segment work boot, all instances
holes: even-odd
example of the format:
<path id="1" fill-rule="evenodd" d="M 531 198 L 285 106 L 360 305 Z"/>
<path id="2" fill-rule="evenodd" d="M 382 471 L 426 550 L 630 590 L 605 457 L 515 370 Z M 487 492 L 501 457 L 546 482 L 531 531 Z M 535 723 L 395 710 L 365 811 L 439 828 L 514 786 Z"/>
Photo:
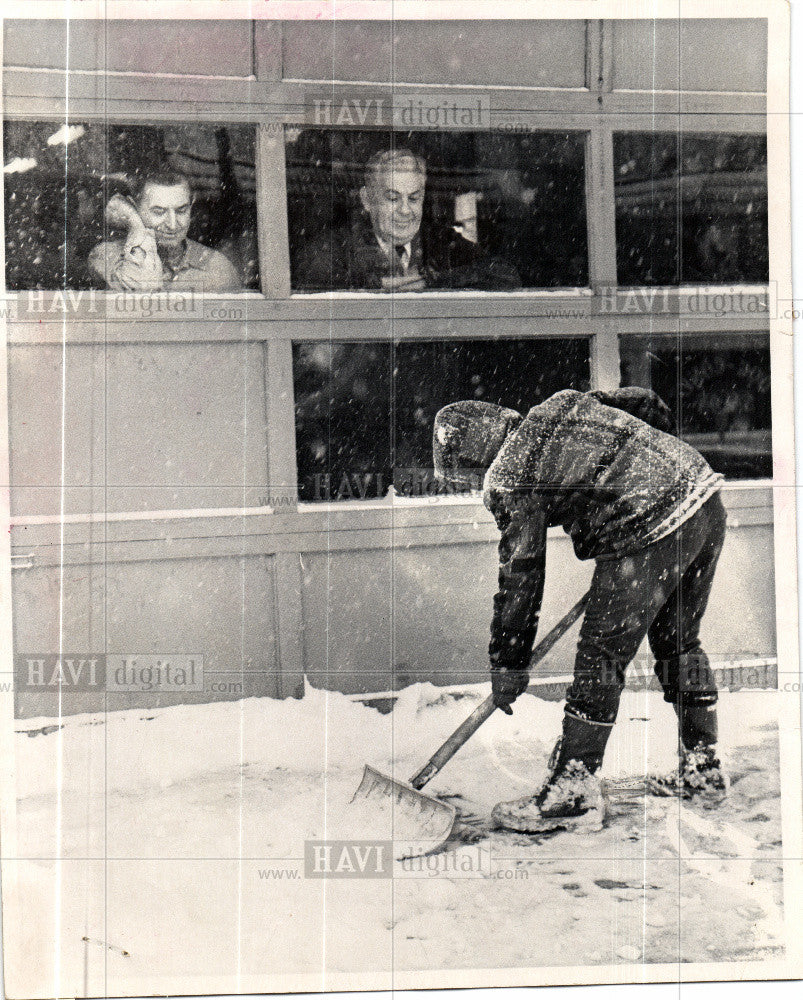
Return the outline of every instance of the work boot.
<path id="1" fill-rule="evenodd" d="M 602 828 L 606 810 L 603 784 L 597 775 L 612 726 L 587 721 L 565 712 L 563 723 L 563 732 L 554 749 L 549 762 L 549 774 L 542 788 L 534 795 L 496 805 L 492 813 L 492 818 L 497 826 L 524 832 L 536 833 L 559 829 L 595 832 Z"/>
<path id="2" fill-rule="evenodd" d="M 716 745 L 718 733 L 716 704 L 689 705 L 685 706 L 674 704 L 679 724 L 679 765 L 676 770 L 662 776 L 647 776 L 647 789 L 657 796 L 676 796 L 686 799 L 696 798 L 706 804 L 714 805 L 726 797 L 730 783 L 716 754 Z"/>

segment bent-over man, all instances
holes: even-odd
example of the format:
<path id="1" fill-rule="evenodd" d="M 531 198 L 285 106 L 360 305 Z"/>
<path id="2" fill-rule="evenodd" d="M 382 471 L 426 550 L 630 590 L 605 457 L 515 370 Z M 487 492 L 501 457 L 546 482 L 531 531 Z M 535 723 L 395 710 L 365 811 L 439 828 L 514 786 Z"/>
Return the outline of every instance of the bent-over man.
<path id="1" fill-rule="evenodd" d="M 546 783 L 534 795 L 497 805 L 492 816 L 500 826 L 533 833 L 558 827 L 598 829 L 604 816 L 604 798 L 598 773 L 617 713 L 627 667 L 647 635 L 665 697 L 678 716 L 681 757 L 678 772 L 647 782 L 654 793 L 721 798 L 728 786 L 717 753 L 717 688 L 699 635 L 725 533 L 726 516 L 719 493 L 721 479 L 696 450 L 673 435 L 671 414 L 656 394 L 639 388 L 624 388 L 612 393 L 562 390 L 522 416 L 517 411 L 478 401 L 455 402 L 438 411 L 434 429 L 435 473 L 449 485 L 465 487 L 484 472 L 484 501 L 502 533 L 499 549 L 499 587 L 494 599 L 490 651 L 494 703 L 505 712 L 528 685 L 528 664 L 537 628 L 544 584 L 547 527 L 560 525 L 571 536 L 577 557 L 597 561 L 576 653 L 573 682 L 567 691 L 562 734 L 554 750 Z"/>

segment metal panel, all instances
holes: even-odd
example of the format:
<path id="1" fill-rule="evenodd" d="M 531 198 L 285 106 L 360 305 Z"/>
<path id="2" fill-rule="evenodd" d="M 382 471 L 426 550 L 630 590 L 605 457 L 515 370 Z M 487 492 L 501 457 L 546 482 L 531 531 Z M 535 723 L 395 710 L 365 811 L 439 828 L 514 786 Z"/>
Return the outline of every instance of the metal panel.
<path id="1" fill-rule="evenodd" d="M 165 509 L 204 506 L 257 506 L 267 478 L 263 368 L 265 352 L 261 344 L 202 344 L 188 345 L 134 345 L 109 348 L 107 362 L 107 510 Z"/>
<path id="2" fill-rule="evenodd" d="M 87 514 L 92 511 L 149 510 L 260 505 L 268 481 L 263 344 L 198 342 L 192 344 L 132 344 L 107 347 L 70 345 L 64 353 L 56 344 L 11 347 L 10 368 L 10 428 L 12 455 L 13 513 L 50 513 Z"/>
<path id="3" fill-rule="evenodd" d="M 345 22 L 340 20 L 285 22 L 283 76 L 288 79 L 426 83 L 430 84 L 570 88 L 585 88 L 585 21 L 448 21 Z"/>
<path id="4" fill-rule="evenodd" d="M 304 663 L 306 675 L 313 686 L 350 692 L 386 690 L 393 686 L 394 657 L 393 642 L 393 579 L 392 550 L 363 550 L 356 556 L 352 553 L 326 553 L 302 554 L 303 611 L 304 619 Z M 385 533 L 389 542 L 390 532 Z"/>
<path id="5" fill-rule="evenodd" d="M 14 653 L 108 653 L 166 656 L 181 654 L 203 655 L 204 690 L 196 692 L 153 692 L 110 693 L 63 690 L 61 712 L 65 713 L 204 702 L 254 696 L 280 696 L 275 604 L 276 596 L 272 556 L 214 558 L 200 554 L 188 559 L 157 558 L 129 563 L 102 561 L 21 570 L 14 574 Z M 52 689 L 18 691 L 16 714 L 20 717 L 58 714 L 58 693 Z"/>
<path id="6" fill-rule="evenodd" d="M 729 18 L 721 20 L 710 19 L 664 20 L 617 20 L 610 22 L 613 28 L 613 80 L 615 90 L 672 91 L 678 90 L 765 93 L 767 83 L 767 20 Z"/>
<path id="7" fill-rule="evenodd" d="M 416 546 L 413 539 L 394 537 L 394 547 L 382 550 L 364 548 L 351 552 L 321 552 L 303 555 L 305 668 L 312 685 L 347 692 L 386 691 L 420 681 L 441 684 L 474 683 L 487 680 L 487 647 L 497 566 L 494 540 L 456 545 L 446 540 Z M 765 569 L 772 564 L 772 525 L 744 523 L 730 528 L 703 629 L 703 641 L 712 659 L 727 661 L 739 657 L 774 656 L 776 648 L 775 619 L 765 611 L 773 606 L 774 573 Z M 546 630 L 588 587 L 594 564 L 574 559 L 569 538 L 562 534 L 549 539 L 546 584 L 541 619 Z M 571 673 L 576 629 L 551 652 L 536 673 L 541 676 Z M 649 668 L 651 658 L 646 643 L 639 653 L 639 666 Z M 731 614 L 734 606 L 741 608 L 738 617 Z"/>
<path id="8" fill-rule="evenodd" d="M 106 473 L 104 435 L 105 362 L 103 346 L 74 346 L 65 354 L 57 344 L 10 347 L 8 368 L 10 461 L 12 514 L 72 512 L 88 513 L 103 508 L 103 488 Z"/>
<path id="9" fill-rule="evenodd" d="M 65 20 L 5 20 L 4 25 L 4 65 L 9 66 L 97 71 L 185 75 L 247 77 L 253 74 L 251 22 L 246 20 L 184 21 L 163 20 L 143 25 L 135 20 L 79 19 Z"/>

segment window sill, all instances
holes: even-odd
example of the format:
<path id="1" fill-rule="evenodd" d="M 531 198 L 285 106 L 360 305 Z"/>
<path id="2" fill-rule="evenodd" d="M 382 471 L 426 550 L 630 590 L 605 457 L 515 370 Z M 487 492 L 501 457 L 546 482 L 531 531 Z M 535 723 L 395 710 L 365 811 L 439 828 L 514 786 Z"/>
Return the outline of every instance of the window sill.
<path id="1" fill-rule="evenodd" d="M 367 289 L 339 289 L 317 292 L 291 291 L 291 301 L 366 300 L 374 300 L 385 301 L 399 299 L 415 301 L 421 299 L 437 300 L 446 297 L 460 299 L 471 298 L 515 299 L 593 297 L 594 290 L 587 286 L 562 286 L 554 288 L 530 288 L 499 290 L 432 288 L 419 291 L 374 291 Z"/>
<path id="2" fill-rule="evenodd" d="M 363 500 L 347 500 L 317 503 L 311 502 L 272 506 L 180 509 L 160 510 L 117 511 L 86 513 L 11 515 L 10 520 L 11 527 L 25 527 L 48 524 L 77 524 L 143 521 L 165 521 L 230 518 L 235 519 L 261 517 L 268 519 L 298 517 L 300 521 L 322 515 L 331 516 L 351 516 L 381 512 L 405 513 L 432 510 L 443 511 L 451 519 L 473 519 L 477 512 L 483 514 L 482 492 L 476 491 L 468 494 L 421 497 L 389 496 Z M 726 481 L 722 487 L 723 502 L 728 509 L 772 506 L 773 481 L 766 479 Z"/>
<path id="3" fill-rule="evenodd" d="M 331 504 L 302 504 L 295 508 L 199 509 L 166 511 L 134 511 L 67 515 L 63 520 L 56 514 L 11 517 L 11 542 L 17 570 L 101 559 L 105 562 L 130 559 L 199 558 L 212 555 L 253 556 L 290 552 L 359 552 L 368 549 L 390 550 L 395 547 L 460 545 L 465 544 L 495 545 L 499 537 L 494 521 L 477 496 L 446 498 L 438 504 L 406 497 L 404 501 L 347 501 Z M 768 480 L 727 484 L 722 493 L 730 530 L 771 528 L 774 520 L 772 486 Z M 562 545 L 572 544 L 562 528 L 549 528 L 548 537 Z"/>
<path id="4" fill-rule="evenodd" d="M 335 320 L 418 320 L 431 323 L 451 319 L 538 319 L 540 329 L 585 337 L 609 328 L 620 334 L 693 332 L 720 329 L 733 332 L 765 330 L 776 308 L 769 286 L 707 286 L 567 288 L 503 291 L 447 290 L 395 293 L 348 291 L 294 293 L 288 298 L 269 298 L 254 290 L 219 294 L 172 291 L 138 294 L 93 290 L 42 291 L 31 290 L 6 293 L 7 319 L 11 325 L 77 322 L 86 324 L 171 323 L 203 323 L 225 329 L 226 323 L 260 322 L 331 322 Z M 425 330 L 426 336 L 451 336 L 459 330 Z M 316 331 L 287 331 L 303 338 Z M 376 340 L 386 335 L 378 330 Z M 404 334 L 416 336 L 416 329 Z"/>

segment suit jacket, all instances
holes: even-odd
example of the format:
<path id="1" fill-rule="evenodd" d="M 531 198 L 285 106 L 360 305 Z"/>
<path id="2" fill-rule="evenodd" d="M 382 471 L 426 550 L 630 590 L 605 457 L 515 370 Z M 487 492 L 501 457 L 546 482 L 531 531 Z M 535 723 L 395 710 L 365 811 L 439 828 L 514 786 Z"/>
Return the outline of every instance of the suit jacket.
<path id="1" fill-rule="evenodd" d="M 297 259 L 293 275 L 293 288 L 300 291 L 361 290 L 382 289 L 382 279 L 402 273 L 399 262 L 390 259 L 380 246 L 369 223 L 364 220 L 354 227 L 346 227 L 332 231 L 303 250 Z M 409 271 L 416 267 L 427 288 L 500 290 L 520 287 L 520 280 L 516 270 L 502 260 L 488 256 L 482 249 L 449 227 L 429 225 L 417 234 L 412 243 Z"/>

